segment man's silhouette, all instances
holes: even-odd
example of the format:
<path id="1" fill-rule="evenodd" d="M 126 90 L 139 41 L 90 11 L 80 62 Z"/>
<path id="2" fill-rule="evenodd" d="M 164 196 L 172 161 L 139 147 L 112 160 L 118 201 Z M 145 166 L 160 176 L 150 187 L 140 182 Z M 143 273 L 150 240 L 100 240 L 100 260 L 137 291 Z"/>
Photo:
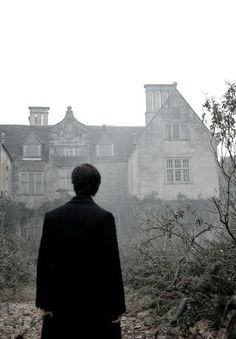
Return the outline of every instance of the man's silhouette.
<path id="1" fill-rule="evenodd" d="M 97 169 L 90 164 L 82 164 L 74 169 L 72 173 L 72 181 L 76 196 L 66 204 L 52 211 L 46 213 L 43 226 L 43 231 L 39 250 L 37 270 L 37 281 L 36 306 L 44 311 L 44 320 L 41 338 L 45 339 L 94 339 L 98 338 L 105 339 L 121 338 L 120 327 L 120 317 L 125 311 L 125 301 L 116 232 L 115 222 L 112 214 L 98 206 L 91 197 L 95 195 L 99 187 L 101 178 Z"/>

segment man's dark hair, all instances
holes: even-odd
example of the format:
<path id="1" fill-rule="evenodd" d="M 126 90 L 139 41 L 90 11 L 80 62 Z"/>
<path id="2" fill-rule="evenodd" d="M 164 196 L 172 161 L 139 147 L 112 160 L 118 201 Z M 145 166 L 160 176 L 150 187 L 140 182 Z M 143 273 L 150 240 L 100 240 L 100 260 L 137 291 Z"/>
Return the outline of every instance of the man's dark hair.
<path id="1" fill-rule="evenodd" d="M 93 165 L 86 163 L 84 163 L 74 168 L 71 178 L 72 178 L 72 182 L 76 194 L 82 194 L 94 196 L 97 192 L 100 184 L 101 182 L 101 177 L 99 172 Z"/>

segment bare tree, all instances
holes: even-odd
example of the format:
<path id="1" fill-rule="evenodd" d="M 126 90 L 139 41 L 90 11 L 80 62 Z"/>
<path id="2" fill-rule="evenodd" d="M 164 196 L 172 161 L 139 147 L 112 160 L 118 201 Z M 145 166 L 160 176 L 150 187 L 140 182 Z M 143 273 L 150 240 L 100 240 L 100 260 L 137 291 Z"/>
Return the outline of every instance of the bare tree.
<path id="1" fill-rule="evenodd" d="M 205 119 L 205 116 L 209 116 L 211 121 L 210 126 L 210 132 L 212 149 L 215 154 L 215 158 L 220 171 L 220 178 L 221 190 L 220 197 L 212 197 L 212 200 L 218 212 L 219 218 L 225 232 L 225 233 L 236 246 L 236 83 L 227 83 L 227 89 L 222 99 L 218 101 L 213 97 L 207 99 L 203 106 L 204 110 L 203 123 Z M 218 149 L 214 147 L 216 140 L 218 143 Z"/>

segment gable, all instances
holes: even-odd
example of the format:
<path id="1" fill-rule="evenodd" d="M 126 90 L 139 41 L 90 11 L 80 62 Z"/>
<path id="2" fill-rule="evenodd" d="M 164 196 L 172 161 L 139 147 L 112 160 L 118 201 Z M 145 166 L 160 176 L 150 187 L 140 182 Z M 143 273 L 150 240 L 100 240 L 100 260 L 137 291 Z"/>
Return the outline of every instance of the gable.
<path id="1" fill-rule="evenodd" d="M 165 139 L 170 139 L 166 136 L 176 134 L 182 135 L 182 137 L 178 138 L 173 137 L 173 139 L 180 140 L 190 140 L 191 131 L 196 137 L 198 134 L 204 136 L 204 140 L 209 141 L 208 131 L 210 136 L 210 132 L 201 120 L 178 90 L 174 89 L 168 98 L 159 110 L 153 117 L 147 125 L 140 137 L 137 143 L 141 142 L 142 138 L 150 134 L 154 134 L 158 135 L 158 138 Z M 176 131 L 177 128 L 180 131 Z"/>
<path id="2" fill-rule="evenodd" d="M 24 145 L 41 145 L 42 143 L 42 142 L 35 132 L 31 131 L 30 132 L 28 136 L 24 142 Z"/>
<path id="3" fill-rule="evenodd" d="M 52 132 L 51 136 L 54 143 L 56 145 L 71 143 L 72 142 L 78 144 L 85 144 L 87 141 L 87 127 L 83 124 L 78 121 L 74 116 L 73 112 L 70 106 L 68 106 L 66 114 L 63 120 L 57 124 L 52 127 Z"/>
<path id="4" fill-rule="evenodd" d="M 196 123 L 201 123 L 201 121 L 197 114 L 196 114 L 188 103 L 185 99 L 177 89 L 175 89 L 171 94 L 163 105 L 154 117 L 153 120 L 157 117 L 162 117 L 163 120 L 170 120 L 174 122 L 181 122 L 186 123 L 190 121 Z"/>

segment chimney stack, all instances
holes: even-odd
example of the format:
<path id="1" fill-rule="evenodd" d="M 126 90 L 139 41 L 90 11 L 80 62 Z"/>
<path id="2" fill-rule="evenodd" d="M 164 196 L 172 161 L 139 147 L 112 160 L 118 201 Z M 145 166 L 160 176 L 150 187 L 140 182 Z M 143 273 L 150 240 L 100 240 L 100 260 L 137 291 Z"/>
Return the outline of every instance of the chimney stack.
<path id="1" fill-rule="evenodd" d="M 172 91 L 176 88 L 177 84 L 175 81 L 173 84 L 148 84 L 143 86 L 146 90 L 146 111 L 145 115 L 146 125 L 149 123 L 162 106 L 163 104 L 169 96 Z"/>
<path id="2" fill-rule="evenodd" d="M 47 126 L 48 124 L 48 115 L 49 107 L 29 107 L 30 113 L 29 121 L 31 126 Z"/>

